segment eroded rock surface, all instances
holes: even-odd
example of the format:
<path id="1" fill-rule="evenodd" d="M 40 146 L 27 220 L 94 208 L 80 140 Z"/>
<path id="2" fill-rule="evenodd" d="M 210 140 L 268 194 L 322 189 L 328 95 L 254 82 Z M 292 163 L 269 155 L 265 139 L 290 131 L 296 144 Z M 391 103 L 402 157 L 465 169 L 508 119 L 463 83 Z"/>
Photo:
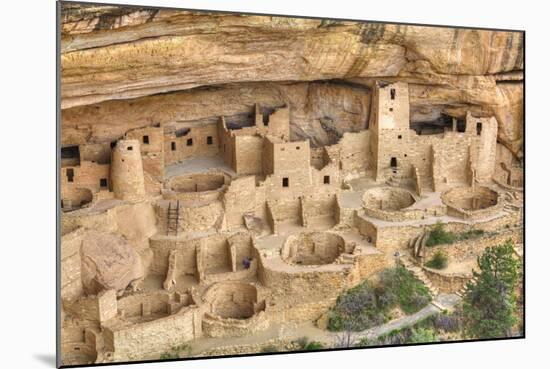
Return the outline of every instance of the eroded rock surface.
<path id="1" fill-rule="evenodd" d="M 119 291 L 123 291 L 131 283 L 139 280 L 144 277 L 144 271 L 140 256 L 124 238 L 118 235 L 93 231 L 88 231 L 82 242 L 81 252 L 82 268 L 82 280 L 84 289 L 87 294 L 96 294 L 104 290 L 113 289 Z"/>
<path id="2" fill-rule="evenodd" d="M 467 109 L 478 115 L 495 115 L 499 124 L 499 141 L 522 157 L 523 93 L 523 35 L 518 32 L 507 32 L 291 18 L 95 6 L 77 8 L 68 4 L 62 19 L 62 138 L 64 144 L 110 140 L 131 127 L 166 121 L 212 120 L 221 115 L 233 116 L 237 122 L 247 115 L 255 102 L 271 106 L 290 103 L 292 131 L 296 138 L 309 138 L 315 146 L 330 143 L 330 131 L 342 132 L 363 129 L 367 119 L 370 100 L 369 88 L 374 80 L 407 81 L 410 87 L 412 121 L 434 120 L 443 113 L 462 117 Z"/>

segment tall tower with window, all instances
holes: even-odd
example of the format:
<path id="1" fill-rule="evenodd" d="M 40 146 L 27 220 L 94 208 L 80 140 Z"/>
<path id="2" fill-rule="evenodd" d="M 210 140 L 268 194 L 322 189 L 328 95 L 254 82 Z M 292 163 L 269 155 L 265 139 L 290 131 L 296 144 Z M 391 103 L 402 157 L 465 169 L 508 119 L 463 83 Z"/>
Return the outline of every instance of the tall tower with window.
<path id="1" fill-rule="evenodd" d="M 393 175 L 410 170 L 410 166 L 404 149 L 407 145 L 410 132 L 409 91 L 407 83 L 400 82 L 384 85 L 377 83 L 374 88 L 369 128 L 372 132 L 371 138 L 372 158 L 372 166 L 375 171 L 375 176 L 377 181 L 382 181 Z"/>

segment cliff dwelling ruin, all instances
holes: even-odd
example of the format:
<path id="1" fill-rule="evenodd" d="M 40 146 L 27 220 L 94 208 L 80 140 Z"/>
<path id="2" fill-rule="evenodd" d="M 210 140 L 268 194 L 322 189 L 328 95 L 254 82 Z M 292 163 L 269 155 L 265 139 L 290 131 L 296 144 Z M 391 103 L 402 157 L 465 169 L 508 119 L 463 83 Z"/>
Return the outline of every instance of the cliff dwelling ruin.
<path id="1" fill-rule="evenodd" d="M 82 364 L 154 359 L 174 347 L 191 344 L 195 355 L 238 352 L 213 350 L 230 345 L 233 339 L 258 335 L 282 339 L 277 332 L 306 323 L 321 330 L 319 320 L 334 304 L 339 295 L 396 263 L 421 270 L 421 278 L 435 297 L 442 294 L 460 298 L 463 285 L 472 278 L 471 269 L 465 268 L 483 249 L 509 238 L 521 243 L 523 215 L 523 157 L 515 142 L 507 141 L 499 122 L 504 113 L 470 110 L 466 104 L 427 112 L 418 102 L 421 87 L 391 78 L 377 78 L 365 89 L 348 85 L 329 88 L 353 90 L 353 103 L 339 103 L 329 109 L 321 101 L 328 105 L 341 98 L 330 94 L 327 85 L 310 83 L 308 90 L 311 108 L 318 118 L 306 117 L 297 85 L 227 86 L 192 89 L 184 96 L 120 96 L 100 102 L 102 91 L 80 101 L 76 94 L 64 97 L 60 161 L 61 253 L 61 345 L 64 364 Z M 455 232 L 482 230 L 487 236 L 471 241 L 467 249 L 449 245 L 450 269 L 439 271 L 424 266 L 436 249 L 426 247 L 427 235 L 438 223 Z M 189 98 L 211 105 L 239 101 L 239 108 L 229 108 L 221 115 L 204 117 L 189 108 Z M 341 124 L 330 110 L 354 111 L 361 122 Z M 174 111 L 180 97 L 191 118 L 180 121 Z M 264 98 L 274 89 L 288 89 L 283 101 Z M 153 113 L 132 121 L 139 112 L 141 100 Z M 68 57 L 79 39 L 64 43 Z M 297 120 L 310 120 L 316 123 L 298 126 Z M 324 134 L 314 134 L 314 126 Z"/>

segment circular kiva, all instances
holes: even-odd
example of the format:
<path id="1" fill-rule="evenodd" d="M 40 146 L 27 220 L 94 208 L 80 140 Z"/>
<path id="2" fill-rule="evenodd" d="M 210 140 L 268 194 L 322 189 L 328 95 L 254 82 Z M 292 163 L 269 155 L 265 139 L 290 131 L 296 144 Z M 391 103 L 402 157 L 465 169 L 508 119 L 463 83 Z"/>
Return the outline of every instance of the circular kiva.
<path id="1" fill-rule="evenodd" d="M 326 232 L 310 232 L 289 236 L 283 245 L 281 252 L 281 256 L 284 261 L 290 264 L 297 265 L 321 265 L 333 263 L 341 254 L 345 252 L 345 242 L 343 238 L 337 234 Z"/>
<path id="2" fill-rule="evenodd" d="M 396 211 L 404 209 L 414 204 L 415 200 L 409 192 L 403 189 L 390 187 L 382 187 L 378 188 L 373 188 L 366 191 L 363 196 L 363 203 L 365 208 L 370 209 L 376 209 L 386 211 Z"/>
<path id="3" fill-rule="evenodd" d="M 475 211 L 489 208 L 498 204 L 498 193 L 495 191 L 489 188 L 481 186 L 477 186 L 473 188 L 469 187 L 460 187 L 451 189 L 442 195 L 442 199 L 445 204 L 454 208 L 467 211 Z"/>
<path id="4" fill-rule="evenodd" d="M 207 202 L 217 200 L 230 182 L 230 177 L 226 174 L 218 172 L 212 173 L 202 173 L 181 175 L 171 178 L 166 184 L 166 188 L 163 192 L 163 198 L 168 199 L 187 201 L 198 201 Z"/>
<path id="5" fill-rule="evenodd" d="M 204 299 L 211 303 L 211 314 L 225 319 L 247 319 L 252 317 L 255 313 L 254 307 L 257 302 L 257 291 L 255 286 L 250 284 L 239 282 L 225 282 L 218 283 L 211 287 L 205 294 Z"/>
<path id="6" fill-rule="evenodd" d="M 229 182 L 227 177 L 220 173 L 200 173 L 198 174 L 191 174 L 174 177 L 168 183 L 168 189 L 173 191 L 182 193 L 215 191 L 220 189 Z"/>

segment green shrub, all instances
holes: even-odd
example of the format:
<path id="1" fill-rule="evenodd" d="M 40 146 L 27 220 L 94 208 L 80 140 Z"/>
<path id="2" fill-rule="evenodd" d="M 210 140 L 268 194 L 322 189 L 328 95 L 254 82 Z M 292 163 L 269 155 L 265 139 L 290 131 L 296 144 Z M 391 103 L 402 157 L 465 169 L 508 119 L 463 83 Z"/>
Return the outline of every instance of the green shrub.
<path id="1" fill-rule="evenodd" d="M 402 266 L 399 266 L 395 268 L 387 269 L 381 273 L 381 287 L 385 290 L 385 294 L 394 295 L 398 305 L 407 314 L 415 313 L 427 305 L 431 300 L 431 296 L 428 288 L 420 281 L 414 277 L 414 275 Z"/>
<path id="2" fill-rule="evenodd" d="M 463 303 L 463 315 L 467 334 L 474 338 L 498 338 L 511 336 L 513 327 L 517 322 L 517 290 L 516 292 L 521 262 L 516 258 L 513 243 L 509 240 L 502 244 L 497 246 L 486 248 L 477 261 L 479 272 L 474 271 L 474 277 L 478 280 L 474 283 L 469 281 Z"/>
<path id="3" fill-rule="evenodd" d="M 456 237 L 456 241 L 460 241 L 478 238 L 479 237 L 485 234 L 485 231 L 480 229 L 472 229 L 459 233 Z"/>
<path id="4" fill-rule="evenodd" d="M 485 231 L 478 229 L 472 229 L 462 232 L 455 234 L 455 233 L 444 230 L 444 225 L 439 221 L 430 232 L 428 239 L 426 243 L 426 246 L 430 247 L 442 244 L 451 244 L 455 242 L 473 239 L 480 237 L 485 234 Z"/>
<path id="5" fill-rule="evenodd" d="M 445 231 L 442 223 L 438 222 L 430 232 L 428 239 L 426 243 L 426 246 L 430 247 L 435 245 L 453 243 L 455 240 L 455 235 L 451 232 Z"/>
<path id="6" fill-rule="evenodd" d="M 407 343 L 419 343 L 434 342 L 438 342 L 439 340 L 438 336 L 437 335 L 433 330 L 424 328 L 417 328 L 419 329 L 412 328 L 410 331 L 410 336 L 407 341 Z"/>
<path id="7" fill-rule="evenodd" d="M 341 331 L 345 330 L 358 331 L 366 329 L 384 323 L 384 309 L 379 304 L 375 289 L 366 281 L 345 292 L 338 297 L 336 304 L 329 313 L 328 329 L 332 331 Z"/>
<path id="8" fill-rule="evenodd" d="M 308 342 L 306 346 L 303 348 L 306 350 L 319 350 L 324 348 L 324 346 L 321 342 L 315 341 L 310 341 L 312 342 Z"/>
<path id="9" fill-rule="evenodd" d="M 323 349 L 324 347 L 322 343 L 317 341 L 309 341 L 309 337 L 302 337 L 292 342 L 297 345 L 299 350 L 316 350 Z"/>
<path id="10" fill-rule="evenodd" d="M 434 254 L 434 255 L 431 260 L 427 261 L 425 265 L 430 268 L 439 269 L 443 269 L 447 267 L 448 265 L 448 259 L 446 254 L 440 250 Z"/>
<path id="11" fill-rule="evenodd" d="M 402 266 L 384 270 L 380 276 L 380 282 L 375 286 L 366 281 L 350 289 L 339 296 L 334 307 L 330 310 L 327 328 L 331 331 L 361 331 L 384 323 L 391 319 L 390 311 L 398 305 L 405 314 L 412 314 L 424 307 L 431 301 L 431 296 L 427 287 L 412 274 Z"/>

